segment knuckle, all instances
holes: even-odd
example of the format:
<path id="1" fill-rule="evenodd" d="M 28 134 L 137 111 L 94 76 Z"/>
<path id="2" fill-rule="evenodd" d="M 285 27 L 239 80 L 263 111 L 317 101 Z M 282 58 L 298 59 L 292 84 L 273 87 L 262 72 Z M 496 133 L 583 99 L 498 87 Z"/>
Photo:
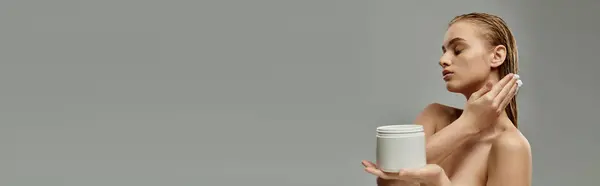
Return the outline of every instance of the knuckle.
<path id="1" fill-rule="evenodd" d="M 491 104 L 492 108 L 496 109 L 497 110 L 501 109 L 499 108 L 499 104 L 495 102 Z"/>

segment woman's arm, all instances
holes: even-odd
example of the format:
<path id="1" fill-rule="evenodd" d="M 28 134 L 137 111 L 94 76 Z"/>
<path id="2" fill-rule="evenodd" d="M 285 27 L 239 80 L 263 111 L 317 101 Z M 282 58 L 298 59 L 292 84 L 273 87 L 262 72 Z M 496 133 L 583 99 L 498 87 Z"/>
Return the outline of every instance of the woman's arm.
<path id="1" fill-rule="evenodd" d="M 493 144 L 490 153 L 488 168 L 488 177 L 487 186 L 531 186 L 531 163 L 532 165 L 530 145 L 525 137 L 518 131 L 508 132 L 498 137 L 498 138 Z"/>
<path id="2" fill-rule="evenodd" d="M 465 117 L 460 117 L 450 124 L 439 131 L 435 131 L 438 125 L 444 125 L 444 122 L 450 122 L 449 119 L 446 119 L 448 114 L 447 107 L 440 104 L 434 103 L 429 105 L 419 114 L 415 120 L 416 125 L 417 124 L 423 125 L 426 136 L 426 152 L 427 163 L 432 164 L 439 164 L 456 149 L 477 136 L 480 132 L 479 128 L 475 126 L 475 122 Z"/>
<path id="3" fill-rule="evenodd" d="M 444 118 L 443 105 L 437 104 L 429 105 L 417 118 L 415 123 L 424 125 L 425 131 L 430 133 L 426 138 L 427 141 L 426 148 L 427 163 L 439 164 L 453 151 L 464 144 L 477 135 L 484 129 L 493 126 L 496 120 L 504 110 L 508 103 L 514 96 L 517 85 L 517 81 L 518 77 L 509 74 L 494 85 L 490 82 L 486 83 L 482 88 L 472 94 L 468 99 L 462 115 L 455 121 L 438 132 L 435 132 L 435 127 L 439 121 L 435 118 Z"/>
<path id="4" fill-rule="evenodd" d="M 502 135 L 498 136 L 492 144 L 488 161 L 487 180 L 486 186 L 531 186 L 531 152 L 529 142 L 517 131 L 505 131 Z M 403 186 L 408 183 L 420 183 L 427 186 L 466 186 L 464 185 L 457 185 L 451 182 L 444 170 L 438 164 L 429 164 L 423 167 L 403 170 L 398 173 L 386 173 L 376 168 L 375 164 L 363 162 L 366 171 L 374 175 L 378 176 L 378 185 L 396 185 Z M 382 180 L 390 180 L 385 182 Z"/>

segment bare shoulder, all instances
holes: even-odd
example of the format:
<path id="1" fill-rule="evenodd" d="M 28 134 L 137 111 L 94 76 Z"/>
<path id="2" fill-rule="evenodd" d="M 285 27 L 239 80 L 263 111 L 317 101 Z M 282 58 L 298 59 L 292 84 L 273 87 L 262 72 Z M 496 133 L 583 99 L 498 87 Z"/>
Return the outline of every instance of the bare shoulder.
<path id="1" fill-rule="evenodd" d="M 463 110 L 457 108 L 445 105 L 438 103 L 431 103 L 424 108 L 418 115 L 415 120 L 415 123 L 423 125 L 426 127 L 438 130 L 446 126 L 451 123 L 459 117 Z"/>
<path id="2" fill-rule="evenodd" d="M 501 132 L 502 133 L 492 141 L 492 145 L 488 165 L 488 178 L 486 186 L 502 186 L 506 185 L 519 186 L 531 186 L 532 168 L 532 162 L 530 144 L 523 134 L 515 128 Z"/>
<path id="3" fill-rule="evenodd" d="M 494 166 L 499 166 L 499 164 L 518 164 L 524 167 L 530 167 L 532 162 L 531 161 L 531 149 L 529 141 L 526 138 L 519 130 L 515 128 L 516 129 L 509 129 L 501 133 L 497 138 L 492 141 L 492 145 L 490 153 L 490 160 L 494 162 Z"/>
<path id="4" fill-rule="evenodd" d="M 494 140 L 492 145 L 492 149 L 495 153 L 506 154 L 506 153 L 524 155 L 529 156 L 531 152 L 531 149 L 529 141 L 526 138 L 519 130 L 515 129 L 510 129 L 503 132 Z"/>

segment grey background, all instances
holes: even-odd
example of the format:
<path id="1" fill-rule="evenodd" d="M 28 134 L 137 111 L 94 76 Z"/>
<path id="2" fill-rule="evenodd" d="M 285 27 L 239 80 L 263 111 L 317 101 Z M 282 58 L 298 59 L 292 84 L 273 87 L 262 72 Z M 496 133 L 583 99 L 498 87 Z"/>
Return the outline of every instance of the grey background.
<path id="1" fill-rule="evenodd" d="M 446 92 L 437 63 L 447 22 L 455 15 L 474 11 L 487 12 L 502 16 L 514 31 L 520 48 L 521 76 L 524 82 L 519 98 L 521 131 L 529 138 L 533 150 L 534 176 L 533 185 L 597 185 L 600 152 L 597 121 L 600 89 L 596 72 L 600 65 L 597 59 L 600 40 L 599 2 L 589 1 L 416 1 L 346 0 L 292 1 L 261 0 L 249 1 L 64 0 L 44 1 L 0 1 L 0 87 L 0 185 L 87 185 L 276 185 L 280 186 L 333 185 L 357 186 L 374 185 L 374 177 L 364 172 L 359 162 L 364 159 L 374 160 L 374 128 L 381 125 L 409 123 L 427 103 L 436 102 L 462 107 L 464 97 Z"/>

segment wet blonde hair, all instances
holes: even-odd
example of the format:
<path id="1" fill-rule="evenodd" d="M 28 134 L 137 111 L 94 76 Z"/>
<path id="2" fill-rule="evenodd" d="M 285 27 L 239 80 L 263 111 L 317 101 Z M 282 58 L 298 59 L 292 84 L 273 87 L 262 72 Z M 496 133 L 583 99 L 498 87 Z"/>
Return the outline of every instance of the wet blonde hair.
<path id="1" fill-rule="evenodd" d="M 487 40 L 489 45 L 493 47 L 496 46 L 501 45 L 505 46 L 507 51 L 505 60 L 499 67 L 499 77 L 501 78 L 511 73 L 518 73 L 518 52 L 515 38 L 504 20 L 497 16 L 485 13 L 479 13 L 475 12 L 457 16 L 449 22 L 449 26 L 460 21 L 468 21 L 477 25 L 480 26 L 483 38 Z M 517 128 L 518 126 L 517 122 L 518 114 L 517 109 L 516 94 L 507 106 L 505 110 L 509 118 Z"/>

